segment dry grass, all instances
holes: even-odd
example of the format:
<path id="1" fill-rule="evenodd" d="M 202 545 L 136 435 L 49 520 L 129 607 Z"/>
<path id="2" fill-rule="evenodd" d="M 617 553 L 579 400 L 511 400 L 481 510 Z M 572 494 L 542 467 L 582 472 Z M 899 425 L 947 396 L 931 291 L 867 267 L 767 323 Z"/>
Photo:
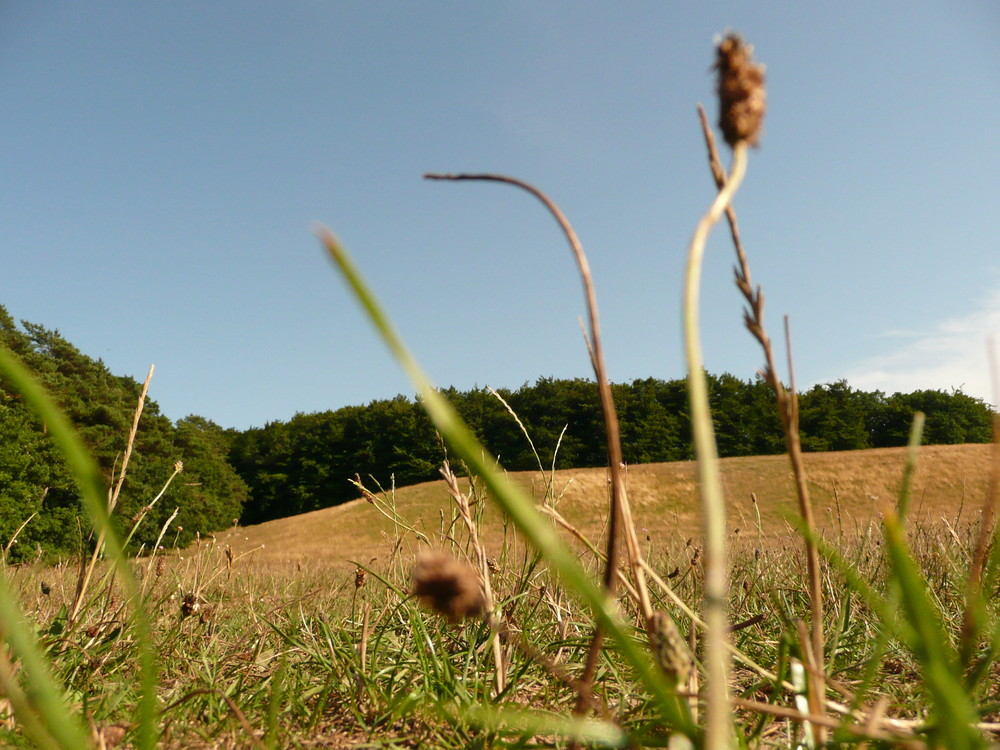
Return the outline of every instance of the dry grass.
<path id="1" fill-rule="evenodd" d="M 394 545 L 393 524 L 369 503 L 360 499 L 335 507 L 253 526 L 232 529 L 217 536 L 219 545 L 230 545 L 236 554 L 252 551 L 252 559 L 260 564 L 289 563 L 309 568 L 330 566 L 347 570 L 352 561 L 367 563 L 375 559 L 386 560 Z M 890 449 L 806 454 L 805 458 L 819 528 L 825 532 L 851 535 L 865 528 L 877 513 L 874 501 L 896 498 L 902 476 L 906 449 Z M 912 518 L 919 522 L 968 521 L 979 511 L 979 500 L 986 494 L 990 462 L 990 445 L 926 446 L 921 452 L 914 483 Z M 771 540 L 785 540 L 794 533 L 788 521 L 796 515 L 795 487 L 785 455 L 727 458 L 721 462 L 724 488 L 730 501 L 729 530 L 756 534 L 757 523 L 752 494 L 757 497 L 762 533 Z M 699 535 L 694 461 L 630 466 L 627 475 L 630 500 L 639 533 L 665 545 Z M 560 513 L 596 543 L 602 538 L 607 511 L 607 472 L 604 468 L 560 470 L 552 479 Z M 400 514 L 433 539 L 450 526 L 453 510 L 445 482 L 435 481 L 395 490 L 395 503 Z M 547 479 L 536 472 L 518 472 L 508 477 L 542 500 Z M 487 515 L 483 528 L 487 546 L 495 550 L 502 541 L 503 526 L 492 513 Z M 407 538 L 405 551 L 414 552 L 412 536 Z"/>

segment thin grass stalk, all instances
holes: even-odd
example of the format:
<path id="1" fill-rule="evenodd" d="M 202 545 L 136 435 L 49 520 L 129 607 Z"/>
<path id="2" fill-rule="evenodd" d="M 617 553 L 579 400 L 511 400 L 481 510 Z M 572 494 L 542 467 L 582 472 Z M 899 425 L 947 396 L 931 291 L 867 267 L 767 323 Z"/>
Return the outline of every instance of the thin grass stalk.
<path id="1" fill-rule="evenodd" d="M 597 383 L 605 428 L 611 486 L 611 505 L 609 515 L 606 562 L 603 583 L 609 595 L 613 595 L 616 585 L 619 560 L 619 530 L 623 517 L 623 508 L 628 504 L 622 471 L 623 461 L 620 440 L 620 428 L 605 365 L 596 296 L 588 261 L 574 229 L 556 204 L 543 192 L 532 185 L 518 179 L 496 174 L 427 174 L 424 178 L 439 180 L 471 180 L 499 182 L 517 187 L 531 194 L 545 206 L 558 223 L 570 246 L 583 283 L 590 330 L 588 345 Z M 599 625 L 594 631 L 581 678 L 581 691 L 576 709 L 580 714 L 590 702 L 590 695 L 603 639 L 603 633 Z M 636 566 L 634 570 L 641 577 L 641 569 Z M 645 611 L 648 618 L 649 608 L 647 603 Z M 644 581 L 639 588 L 645 591 Z"/>
<path id="2" fill-rule="evenodd" d="M 728 689 L 729 657 L 727 646 L 728 621 L 727 610 L 728 583 L 725 552 L 726 534 L 726 512 L 716 443 L 710 411 L 699 329 L 699 297 L 702 262 L 707 236 L 730 202 L 745 175 L 747 162 L 747 144 L 741 141 L 735 145 L 730 176 L 698 224 L 690 243 L 685 278 L 683 314 L 692 428 L 697 458 L 702 519 L 705 537 L 704 564 L 704 617 L 706 624 L 705 656 L 707 679 L 706 712 L 706 747 L 711 749 L 728 747 L 732 745 L 733 728 Z"/>
<path id="3" fill-rule="evenodd" d="M 477 525 L 470 508 L 468 498 L 460 490 L 457 479 L 446 460 L 441 472 L 449 492 L 455 502 L 469 535 L 471 545 L 476 553 L 480 576 L 483 584 L 485 603 L 484 611 L 491 631 L 491 646 L 494 660 L 496 693 L 500 695 L 506 688 L 506 670 L 502 653 L 502 645 L 500 639 L 500 619 L 496 612 L 496 602 L 494 597 L 487 552 L 479 537 Z"/>
<path id="4" fill-rule="evenodd" d="M 635 670 L 640 681 L 651 694 L 666 723 L 691 738 L 696 738 L 699 733 L 691 721 L 687 706 L 670 689 L 663 675 L 639 648 L 619 618 L 616 603 L 606 590 L 595 585 L 581 567 L 576 558 L 551 526 L 534 507 L 532 500 L 519 488 L 505 481 L 491 462 L 485 459 L 485 451 L 451 405 L 434 386 L 403 343 L 343 247 L 326 228 L 318 228 L 317 234 L 358 302 L 399 364 L 415 386 L 425 410 L 452 449 L 484 483 L 493 498 L 537 551 L 541 554 L 561 581 L 580 596 L 592 610 L 596 619 L 618 643 L 622 656 Z"/>
<path id="5" fill-rule="evenodd" d="M 501 394 L 491 387 L 486 385 L 487 391 L 502 404 L 505 409 L 512 417 L 527 441 L 537 464 L 542 475 L 546 475 L 546 469 L 543 464 L 528 430 L 521 420 L 519 416 Z M 551 479 L 548 479 L 548 484 L 551 489 Z M 552 471 L 554 474 L 555 469 L 553 464 Z M 555 461 L 555 455 L 552 460 Z"/>
<path id="6" fill-rule="evenodd" d="M 29 523 L 37 516 L 37 512 L 32 512 L 27 519 L 23 521 L 0 551 L 0 566 L 5 568 L 7 564 L 7 557 L 11 548 L 17 541 L 20 534 Z M 43 501 L 47 492 L 47 488 L 42 494 Z"/>
<path id="7" fill-rule="evenodd" d="M 132 525 L 123 541 L 123 546 L 127 546 L 133 537 L 142 521 L 155 505 L 165 494 L 167 490 L 173 481 L 183 470 L 183 462 L 177 461 L 174 465 L 174 470 L 168 478 L 156 496 L 146 505 L 141 510 L 136 521 Z M 166 528 L 166 524 L 161 531 L 156 545 L 161 541 Z M 174 512 L 167 522 L 168 525 L 178 513 L 178 508 Z"/>
<path id="8" fill-rule="evenodd" d="M 798 399 L 794 387 L 789 395 L 777 374 L 773 346 L 764 326 L 764 295 L 759 285 L 754 291 L 748 261 L 742 242 L 735 210 L 730 202 L 725 211 L 738 264 L 734 270 L 736 283 L 748 306 L 744 314 L 745 325 L 761 346 L 766 362 L 762 375 L 774 393 L 794 478 L 799 511 L 806 528 L 813 532 L 816 528 L 798 426 Z M 815 680 L 819 681 L 815 690 L 821 697 L 825 691 L 822 684 L 825 676 L 824 655 L 825 638 L 823 628 L 824 611 L 819 553 L 812 534 L 805 534 L 804 541 L 806 550 L 809 581 L 811 640 L 816 669 Z M 717 187 L 720 191 L 726 185 L 726 178 L 713 133 L 703 107 L 699 105 L 698 111 L 709 158 L 709 165 Z M 789 343 L 789 368 L 791 373 L 791 356 Z M 786 319 L 786 338 L 790 338 Z"/>
<path id="9" fill-rule="evenodd" d="M 966 607 L 963 617 L 961 649 L 963 662 L 968 665 L 972 660 L 977 641 L 983 628 L 983 610 L 985 599 L 984 592 L 992 589 L 992 577 L 986 569 L 992 552 L 996 550 L 997 513 L 1000 508 L 1000 412 L 994 410 L 992 422 L 993 431 L 992 458 L 987 494 L 983 501 L 976 544 L 970 565 L 966 588 Z M 1000 406 L 1000 365 L 994 339 L 990 338 L 989 343 L 991 374 L 994 402 Z M 983 582 L 984 572 L 989 583 L 985 586 Z"/>
<path id="10" fill-rule="evenodd" d="M 176 518 L 179 513 L 179 508 L 176 508 L 161 527 L 157 538 L 150 552 L 150 557 L 142 585 L 143 594 L 145 595 L 147 590 L 147 584 L 154 569 L 154 565 L 163 558 L 159 553 L 161 543 L 169 526 Z"/>
<path id="11" fill-rule="evenodd" d="M 155 366 L 151 365 L 142 387 L 136 408 L 134 411 L 133 422 L 128 436 L 117 483 L 108 491 L 107 514 L 110 518 L 116 506 L 127 474 L 128 465 L 133 451 L 136 434 Z M 70 610 L 68 621 L 73 623 L 79 614 L 89 583 L 98 560 L 103 551 L 106 533 L 106 529 L 102 528 L 99 532 L 98 538 L 88 564 L 79 580 L 73 605 Z"/>
<path id="12" fill-rule="evenodd" d="M 97 531 L 106 530 L 105 546 L 131 605 L 129 619 L 138 643 L 141 697 L 136 719 L 138 725 L 137 743 L 140 750 L 153 750 L 157 741 L 157 701 L 155 690 L 157 679 L 157 653 L 154 646 L 148 614 L 141 605 L 139 585 L 129 566 L 127 558 L 107 513 L 105 484 L 98 467 L 64 414 L 19 359 L 4 346 L 0 346 L 0 371 L 9 378 L 11 384 L 33 408 L 47 427 L 49 435 L 61 452 L 81 494 L 82 502 Z M 10 607 L 3 614 L 6 620 L 19 609 L 11 600 Z M 74 748 L 82 745 L 65 745 Z M 0 602 L 5 598 L 0 592 Z M 29 673 L 29 680 L 35 680 Z"/>

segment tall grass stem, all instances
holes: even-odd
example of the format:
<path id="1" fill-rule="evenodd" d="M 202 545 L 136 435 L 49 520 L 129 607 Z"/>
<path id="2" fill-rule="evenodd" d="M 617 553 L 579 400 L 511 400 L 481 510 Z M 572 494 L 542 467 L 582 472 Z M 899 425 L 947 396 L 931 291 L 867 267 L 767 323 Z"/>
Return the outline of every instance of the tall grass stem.
<path id="1" fill-rule="evenodd" d="M 699 328 L 699 296 L 703 255 L 708 234 L 732 199 L 745 175 L 747 163 L 747 144 L 741 141 L 734 146 L 731 172 L 729 178 L 697 225 L 689 247 L 687 268 L 685 276 L 683 311 L 685 350 L 687 361 L 691 420 L 698 466 L 699 490 L 704 536 L 704 617 L 706 624 L 706 662 L 707 682 L 706 715 L 706 747 L 713 750 L 732 746 L 733 730 L 728 687 L 729 670 L 727 597 L 728 585 L 726 554 L 726 511 L 716 443 L 710 410 Z"/>

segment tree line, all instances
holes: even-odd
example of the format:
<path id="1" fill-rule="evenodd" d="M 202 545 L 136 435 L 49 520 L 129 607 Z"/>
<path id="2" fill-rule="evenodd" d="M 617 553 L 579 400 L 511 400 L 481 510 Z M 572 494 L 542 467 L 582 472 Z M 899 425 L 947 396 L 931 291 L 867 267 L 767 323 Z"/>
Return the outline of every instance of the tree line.
<path id="1" fill-rule="evenodd" d="M 335 505 L 358 496 L 350 480 L 355 474 L 389 488 L 435 479 L 445 451 L 419 403 L 402 396 L 332 411 L 296 415 L 289 420 L 243 431 L 232 439 L 229 461 L 251 489 L 242 520 L 255 523 Z M 589 380 L 543 378 L 514 390 L 477 388 L 463 392 L 450 387 L 442 391 L 486 448 L 509 471 L 606 465 L 605 435 L 595 382 Z M 989 443 L 992 433 L 992 409 L 986 402 L 957 391 L 923 390 L 905 394 L 860 391 L 842 381 L 816 386 L 800 395 L 800 431 L 804 451 L 848 450 L 906 445 L 914 412 L 926 413 L 925 444 Z M 635 464 L 693 459 L 686 381 L 649 378 L 612 386 L 621 427 L 624 461 Z M 771 388 L 760 378 L 747 381 L 725 374 L 708 376 L 710 399 L 719 451 L 723 457 L 774 454 L 786 450 Z"/>
<path id="2" fill-rule="evenodd" d="M 113 520 L 123 532 L 146 507 L 152 505 L 134 538 L 133 547 L 151 546 L 176 508 L 168 539 L 182 544 L 235 522 L 255 523 L 336 505 L 358 496 L 351 478 L 396 487 L 434 479 L 447 452 L 418 402 L 401 395 L 364 405 L 306 414 L 242 431 L 227 429 L 194 414 L 172 423 L 151 399 L 145 405 L 124 490 Z M 444 394 L 488 450 L 509 471 L 606 465 L 603 420 L 593 380 L 543 378 L 515 389 L 444 389 Z M 0 376 L 0 546 L 6 546 L 21 525 L 31 518 L 7 553 L 13 561 L 38 553 L 71 554 L 86 544 L 90 529 L 71 476 L 42 424 L 9 384 Z M 993 409 L 983 401 L 956 391 L 923 390 L 907 394 L 859 391 L 840 381 L 816 386 L 799 396 L 802 445 L 808 451 L 845 450 L 905 445 L 914 411 L 926 413 L 925 443 L 989 442 Z M 86 356 L 56 332 L 22 320 L 18 325 L 0 304 L 0 341 L 32 370 L 74 424 L 110 483 L 118 474 L 141 384 L 132 378 L 113 375 L 102 361 Z M 686 381 L 649 378 L 612 386 L 621 426 L 624 460 L 633 464 L 692 459 Z M 708 376 L 717 441 L 722 457 L 783 453 L 784 439 L 770 390 L 761 379 L 745 380 L 725 374 Z M 177 461 L 183 461 L 183 471 L 155 503 Z"/>

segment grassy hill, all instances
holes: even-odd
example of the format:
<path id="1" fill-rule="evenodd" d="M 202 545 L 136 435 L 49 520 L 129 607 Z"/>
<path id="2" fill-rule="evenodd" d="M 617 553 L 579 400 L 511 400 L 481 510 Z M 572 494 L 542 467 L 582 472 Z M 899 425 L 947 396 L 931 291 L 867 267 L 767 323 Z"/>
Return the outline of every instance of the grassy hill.
<path id="1" fill-rule="evenodd" d="M 346 566 L 353 560 L 367 563 L 390 553 L 394 536 L 393 523 L 371 503 L 360 498 L 342 505 L 254 526 L 235 528 L 217 535 L 218 544 L 231 546 L 235 554 L 250 553 L 256 563 Z M 828 534 L 855 534 L 873 520 L 879 502 L 895 501 L 903 471 L 905 448 L 806 454 L 806 463 L 817 522 Z M 991 448 L 988 444 L 922 447 L 914 482 L 911 517 L 922 522 L 967 522 L 977 514 L 987 491 Z M 780 542 L 793 533 L 786 519 L 797 514 L 791 471 L 785 455 L 723 459 L 722 470 L 729 510 L 730 531 L 735 538 L 755 538 L 759 533 L 771 543 Z M 628 467 L 628 490 L 637 527 L 653 550 L 662 550 L 700 536 L 694 461 Z M 592 541 L 601 539 L 607 512 L 606 470 L 596 468 L 565 470 L 548 476 L 537 472 L 512 473 L 508 477 L 542 500 L 550 480 L 558 511 Z M 425 534 L 435 544 L 440 543 L 454 511 L 443 480 L 399 489 L 382 498 L 394 504 L 400 517 Z M 484 527 L 494 545 L 502 538 L 503 524 L 494 508 L 486 508 Z M 413 550 L 413 534 L 406 538 L 407 550 Z M 760 515 L 759 527 L 753 497 Z"/>

